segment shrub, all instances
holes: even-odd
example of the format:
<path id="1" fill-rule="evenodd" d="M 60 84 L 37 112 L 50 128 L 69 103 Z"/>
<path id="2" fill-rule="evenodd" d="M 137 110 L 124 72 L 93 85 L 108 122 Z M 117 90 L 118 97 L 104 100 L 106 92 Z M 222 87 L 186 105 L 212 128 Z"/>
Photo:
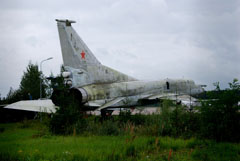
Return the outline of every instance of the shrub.
<path id="1" fill-rule="evenodd" d="M 126 149 L 126 156 L 129 157 L 136 157 L 136 149 L 134 145 L 129 145 Z"/>
<path id="2" fill-rule="evenodd" d="M 77 105 L 73 103 L 69 104 L 64 104 L 58 109 L 57 110 L 55 114 L 54 113 L 50 121 L 49 128 L 50 126 L 50 131 L 55 134 L 72 134 L 76 129 L 76 132 L 81 133 L 86 127 L 86 120 L 83 119 L 83 113 Z"/>
<path id="3" fill-rule="evenodd" d="M 105 121 L 104 121 L 100 127 L 100 134 L 103 135 L 119 135 L 119 128 L 117 123 L 115 122 L 113 122 L 109 120 Z"/>
<path id="4" fill-rule="evenodd" d="M 201 137 L 207 138 L 209 139 L 213 139 L 217 141 L 240 141 L 240 134 L 239 136 L 240 128 L 240 115 L 238 111 L 239 111 L 238 101 L 240 101 L 240 93 L 239 95 L 240 86 L 237 79 L 234 79 L 232 83 L 229 83 L 230 87 L 229 89 L 222 91 L 221 92 L 219 86 L 216 87 L 216 90 L 218 90 L 217 95 L 211 96 L 214 100 L 213 99 L 203 103 L 203 105 L 200 111 L 201 111 L 200 115 L 201 123 Z"/>

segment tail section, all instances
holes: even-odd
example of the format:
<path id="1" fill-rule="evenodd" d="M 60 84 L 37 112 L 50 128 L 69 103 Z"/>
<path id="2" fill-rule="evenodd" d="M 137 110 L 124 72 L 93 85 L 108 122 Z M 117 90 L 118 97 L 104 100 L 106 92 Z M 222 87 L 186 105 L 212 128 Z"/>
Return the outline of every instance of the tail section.
<path id="1" fill-rule="evenodd" d="M 64 64 L 64 66 L 68 66 L 74 68 L 81 69 L 85 69 L 86 71 L 87 65 L 92 65 L 97 66 L 95 65 L 100 65 L 100 63 L 93 54 L 90 50 L 78 35 L 71 25 L 73 23 L 75 23 L 75 21 L 67 20 L 58 20 L 57 18 L 56 22 L 57 21 L 58 28 L 60 40 L 62 53 Z"/>
<path id="2" fill-rule="evenodd" d="M 96 58 L 90 50 L 78 35 L 71 25 L 71 24 L 76 22 L 75 21 L 67 20 L 56 20 L 57 22 L 59 34 L 62 53 L 63 60 L 65 68 L 70 73 L 71 77 L 72 86 L 78 87 L 90 84 L 99 83 L 110 83 L 119 82 L 134 81 L 137 80 L 127 75 L 112 69 L 101 64 Z"/>

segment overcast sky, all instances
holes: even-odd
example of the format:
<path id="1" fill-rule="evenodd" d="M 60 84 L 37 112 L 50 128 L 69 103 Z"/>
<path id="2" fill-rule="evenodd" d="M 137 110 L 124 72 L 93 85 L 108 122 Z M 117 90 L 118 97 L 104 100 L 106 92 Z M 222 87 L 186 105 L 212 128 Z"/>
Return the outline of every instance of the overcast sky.
<path id="1" fill-rule="evenodd" d="M 0 90 L 1 96 L 5 96 L 8 92 L 10 87 L 18 89 L 21 78 L 29 62 L 35 63 L 39 64 L 40 61 L 49 57 L 55 58 L 43 63 L 43 72 L 47 77 L 52 71 L 55 75 L 59 74 L 62 59 L 59 38 L 55 19 L 70 19 L 78 21 L 73 26 L 78 33 L 99 60 L 103 64 L 139 79 L 148 80 L 155 80 L 167 78 L 182 78 L 193 79 L 196 83 L 208 85 L 208 89 L 213 89 L 212 83 L 219 81 L 222 88 L 228 87 L 228 83 L 235 78 L 240 79 L 240 0 L 122 0 L 44 0 L 1 0 L 0 11 Z"/>

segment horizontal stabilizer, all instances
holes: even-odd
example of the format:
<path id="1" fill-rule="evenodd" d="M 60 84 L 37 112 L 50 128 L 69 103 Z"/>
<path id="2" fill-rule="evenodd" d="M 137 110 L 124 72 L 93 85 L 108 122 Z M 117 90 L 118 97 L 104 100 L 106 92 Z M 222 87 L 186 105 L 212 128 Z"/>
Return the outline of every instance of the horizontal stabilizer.
<path id="1" fill-rule="evenodd" d="M 27 101 L 21 101 L 5 106 L 4 108 L 10 109 L 21 110 L 28 111 L 39 112 L 50 113 L 54 113 L 56 112 L 56 108 L 59 108 L 53 104 L 51 100 L 29 100 Z"/>
<path id="2" fill-rule="evenodd" d="M 62 19 L 56 19 L 57 22 L 62 22 L 66 23 L 66 26 L 71 25 L 71 23 L 76 23 L 76 21 L 70 20 L 64 19 L 66 20 Z"/>

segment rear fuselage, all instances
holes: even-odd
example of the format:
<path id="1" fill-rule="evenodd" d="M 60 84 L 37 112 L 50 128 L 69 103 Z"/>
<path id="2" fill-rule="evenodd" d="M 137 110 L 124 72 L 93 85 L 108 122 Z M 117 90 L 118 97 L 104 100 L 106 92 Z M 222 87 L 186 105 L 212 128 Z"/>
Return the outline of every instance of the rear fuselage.
<path id="1" fill-rule="evenodd" d="M 73 28 L 71 24 L 76 22 L 75 21 L 65 20 L 57 20 L 60 41 L 64 65 L 65 71 L 63 75 L 67 84 L 71 86 L 69 94 L 73 94 L 74 98 L 82 105 L 87 106 L 95 106 L 101 109 L 109 107 L 114 107 L 134 105 L 138 104 L 138 102 L 145 99 L 149 100 L 160 99 L 169 94 L 173 94 L 177 95 L 186 94 L 192 95 L 193 94 L 201 93 L 203 90 L 200 85 L 196 85 L 192 80 L 174 79 L 167 79 L 159 81 L 140 81 L 132 77 L 110 68 L 101 64 Z M 53 97 L 51 98 L 57 98 L 59 91 L 53 93 Z"/>
<path id="2" fill-rule="evenodd" d="M 166 95 L 166 93 L 176 94 L 177 95 L 186 94 L 190 95 L 197 94 L 203 92 L 202 86 L 197 85 L 191 80 L 183 80 L 165 79 L 167 80 L 155 81 L 132 81 L 128 82 L 110 83 L 93 84 L 81 87 L 75 87 L 71 89 L 75 91 L 75 93 L 79 92 L 78 97 L 82 96 L 81 102 L 88 106 L 91 106 L 91 103 L 95 104 L 102 104 L 106 101 L 112 100 L 119 97 L 123 97 L 128 98 L 127 101 L 122 101 L 114 105 L 114 107 L 121 106 L 128 106 L 137 105 L 141 99 L 146 99 L 150 97 L 153 98 L 157 95 Z"/>

